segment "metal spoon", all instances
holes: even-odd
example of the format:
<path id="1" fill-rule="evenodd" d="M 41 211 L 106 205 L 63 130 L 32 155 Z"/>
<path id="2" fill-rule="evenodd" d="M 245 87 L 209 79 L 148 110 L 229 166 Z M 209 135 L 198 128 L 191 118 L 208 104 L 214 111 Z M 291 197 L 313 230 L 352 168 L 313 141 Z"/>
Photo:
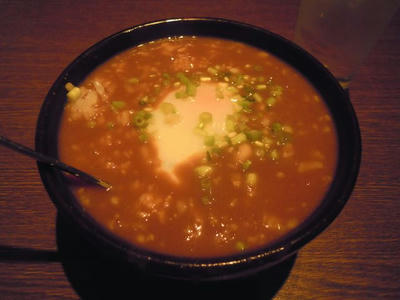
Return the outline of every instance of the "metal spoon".
<path id="1" fill-rule="evenodd" d="M 110 190 L 112 186 L 108 183 L 100 179 L 95 177 L 75 168 L 64 163 L 56 159 L 35 151 L 25 146 L 10 140 L 4 136 L 0 136 L 0 144 L 5 146 L 13 150 L 28 156 L 35 159 L 39 162 L 43 163 L 61 170 L 73 175 L 76 177 L 81 179 L 89 183 L 92 183 L 100 186 L 106 189 L 106 190 Z"/>

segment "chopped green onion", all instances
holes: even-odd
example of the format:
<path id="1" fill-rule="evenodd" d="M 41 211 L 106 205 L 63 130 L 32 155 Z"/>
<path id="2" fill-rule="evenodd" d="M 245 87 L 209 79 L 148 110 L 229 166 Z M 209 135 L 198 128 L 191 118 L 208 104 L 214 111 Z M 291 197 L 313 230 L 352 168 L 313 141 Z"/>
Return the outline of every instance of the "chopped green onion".
<path id="1" fill-rule="evenodd" d="M 272 149 L 274 150 L 271 150 L 270 154 L 270 158 L 273 160 L 277 160 L 279 158 L 279 154 L 277 149 Z"/>
<path id="2" fill-rule="evenodd" d="M 236 127 L 236 123 L 233 119 L 232 117 L 227 116 L 225 123 L 225 128 L 227 132 L 234 132 Z"/>
<path id="3" fill-rule="evenodd" d="M 250 131 L 246 131 L 246 135 L 249 141 L 253 141 L 252 142 L 261 140 L 262 138 L 262 132 L 259 130 L 248 130 Z"/>
<path id="4" fill-rule="evenodd" d="M 196 167 L 195 170 L 196 175 L 200 178 L 206 178 L 210 176 L 213 171 L 213 168 L 211 166 L 205 165 L 201 165 L 203 166 Z"/>
<path id="5" fill-rule="evenodd" d="M 249 85 L 245 85 L 243 88 L 243 92 L 245 93 L 241 95 L 249 101 L 254 102 L 255 100 L 253 96 L 254 92 L 255 94 L 255 89 L 254 87 Z"/>
<path id="6" fill-rule="evenodd" d="M 135 116 L 133 120 L 134 121 L 134 125 L 138 128 L 143 128 L 147 126 L 146 121 L 142 116 Z"/>
<path id="7" fill-rule="evenodd" d="M 244 84 L 244 76 L 241 74 L 236 74 L 231 77 L 231 79 L 232 83 L 236 86 L 238 87 L 239 86 Z"/>
<path id="8" fill-rule="evenodd" d="M 266 103 L 268 107 L 272 107 L 274 104 L 275 106 L 275 104 L 277 100 L 275 97 L 271 96 L 272 97 L 267 98 Z"/>
<path id="9" fill-rule="evenodd" d="M 189 83 L 191 84 L 186 85 L 186 92 L 187 96 L 194 97 L 196 94 L 196 87 L 193 83 Z"/>
<path id="10" fill-rule="evenodd" d="M 139 104 L 142 105 L 147 105 L 150 101 L 149 102 L 149 97 L 147 96 L 142 97 L 139 101 Z"/>
<path id="11" fill-rule="evenodd" d="M 133 125 L 138 128 L 144 128 L 148 126 L 149 119 L 151 118 L 151 113 L 143 110 L 134 114 L 133 119 Z"/>
<path id="12" fill-rule="evenodd" d="M 221 153 L 223 147 L 227 146 L 228 144 L 224 141 L 219 141 L 218 143 L 217 141 L 215 147 L 213 147 L 210 149 L 213 154 L 217 154 L 217 155 Z"/>
<path id="13" fill-rule="evenodd" d="M 271 129 L 274 134 L 280 133 L 282 130 L 282 124 L 278 122 L 275 122 L 271 124 Z"/>
<path id="14" fill-rule="evenodd" d="M 230 140 L 229 136 L 224 136 L 224 139 L 227 145 L 232 145 L 231 138 Z"/>
<path id="15" fill-rule="evenodd" d="M 111 108 L 115 111 L 117 111 L 123 108 L 124 106 L 125 108 L 126 103 L 123 101 L 112 101 L 111 104 Z"/>
<path id="16" fill-rule="evenodd" d="M 212 122 L 213 118 L 211 113 L 207 112 L 203 112 L 199 114 L 199 122 L 204 124 L 208 124 Z"/>
<path id="17" fill-rule="evenodd" d="M 193 97 L 196 95 L 196 87 L 195 83 L 190 80 L 184 73 L 180 72 L 176 74 L 176 76 L 182 85 L 183 84 L 185 87 L 185 89 L 179 91 L 175 94 L 176 98 L 180 99 L 184 99 L 190 96 Z"/>
<path id="18" fill-rule="evenodd" d="M 204 139 L 204 145 L 208 147 L 210 147 L 214 146 L 215 142 L 215 137 L 213 136 L 205 136 Z"/>
<path id="19" fill-rule="evenodd" d="M 186 90 L 180 90 L 175 93 L 175 97 L 178 99 L 183 99 L 187 97 L 187 95 L 185 91 Z"/>
<path id="20" fill-rule="evenodd" d="M 176 74 L 177 79 L 178 78 L 181 83 L 186 85 L 186 84 L 190 83 L 190 80 L 189 79 L 184 73 L 180 72 Z"/>
<path id="21" fill-rule="evenodd" d="M 234 136 L 230 139 L 233 146 L 234 145 L 240 144 L 246 141 L 247 139 L 246 135 L 242 132 Z"/>
<path id="22" fill-rule="evenodd" d="M 253 96 L 256 102 L 261 103 L 262 102 L 262 98 L 260 94 L 256 93 L 254 93 Z"/>
<path id="23" fill-rule="evenodd" d="M 277 144 L 279 145 L 283 145 L 291 141 L 292 136 L 290 132 L 291 131 L 292 131 L 291 127 L 287 127 L 290 129 L 287 131 L 286 131 L 284 126 L 280 123 L 279 122 L 275 122 L 271 124 L 271 130 L 277 140 Z"/>
<path id="24" fill-rule="evenodd" d="M 245 100 L 241 100 L 239 101 L 238 102 L 238 103 L 241 107 L 244 112 L 248 113 L 252 112 L 252 101 Z"/>
<path id="25" fill-rule="evenodd" d="M 164 102 L 160 104 L 160 109 L 163 114 L 167 115 L 176 113 L 176 109 L 174 105 L 171 103 L 168 102 Z"/>
<path id="26" fill-rule="evenodd" d="M 252 161 L 248 160 L 246 160 L 246 161 L 242 163 L 242 167 L 244 171 L 247 171 L 250 167 L 252 163 Z"/>
<path id="27" fill-rule="evenodd" d="M 211 162 L 212 161 L 212 157 L 210 151 L 206 151 L 206 158 L 208 162 Z"/>
<path id="28" fill-rule="evenodd" d="M 270 93 L 271 95 L 275 97 L 280 96 L 281 96 L 283 92 L 283 88 L 281 86 L 277 85 L 273 86 L 272 87 Z"/>
<path id="29" fill-rule="evenodd" d="M 141 131 L 139 135 L 139 140 L 144 143 L 146 143 L 148 140 L 148 136 L 146 132 L 142 131 Z"/>
<path id="30" fill-rule="evenodd" d="M 249 130 L 247 123 L 249 121 L 243 118 L 242 118 L 238 121 L 237 125 L 238 129 L 239 132 L 243 132 Z"/>

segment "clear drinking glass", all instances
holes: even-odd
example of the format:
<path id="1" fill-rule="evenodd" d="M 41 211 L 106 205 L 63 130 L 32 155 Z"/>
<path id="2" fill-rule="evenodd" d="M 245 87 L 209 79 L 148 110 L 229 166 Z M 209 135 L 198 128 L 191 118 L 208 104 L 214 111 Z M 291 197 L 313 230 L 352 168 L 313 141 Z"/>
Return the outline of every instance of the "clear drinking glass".
<path id="1" fill-rule="evenodd" d="M 302 0 L 300 4 L 295 33 L 295 42 L 308 51 L 323 63 L 334 75 L 344 87 L 347 87 L 351 79 L 362 63 L 392 17 L 396 11 L 400 4 L 400 0 Z"/>

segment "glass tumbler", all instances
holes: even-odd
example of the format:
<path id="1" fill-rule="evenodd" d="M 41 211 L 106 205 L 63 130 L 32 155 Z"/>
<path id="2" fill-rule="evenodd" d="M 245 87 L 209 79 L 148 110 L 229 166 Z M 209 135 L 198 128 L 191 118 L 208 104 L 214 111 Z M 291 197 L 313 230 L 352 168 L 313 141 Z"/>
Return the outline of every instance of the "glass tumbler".
<path id="1" fill-rule="evenodd" d="M 400 4 L 400 0 L 302 0 L 299 7 L 299 11 L 295 31 L 295 43 L 301 46 L 322 62 L 334 75 L 339 81 L 343 87 L 347 88 L 350 81 L 368 54 L 379 38 L 389 21 L 396 11 Z"/>

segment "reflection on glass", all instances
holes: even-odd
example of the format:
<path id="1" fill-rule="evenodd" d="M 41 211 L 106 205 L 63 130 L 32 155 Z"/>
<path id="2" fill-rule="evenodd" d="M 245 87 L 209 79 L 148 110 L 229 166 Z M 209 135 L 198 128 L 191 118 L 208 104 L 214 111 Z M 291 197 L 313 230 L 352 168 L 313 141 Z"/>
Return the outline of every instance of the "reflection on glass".
<path id="1" fill-rule="evenodd" d="M 386 0 L 382 1 L 376 0 L 301 0 L 295 33 L 295 42 L 307 50 L 318 59 L 327 66 L 344 87 L 347 87 L 352 77 L 362 63 L 370 50 L 378 40 L 385 27 L 393 16 L 400 4 L 400 0 Z"/>

